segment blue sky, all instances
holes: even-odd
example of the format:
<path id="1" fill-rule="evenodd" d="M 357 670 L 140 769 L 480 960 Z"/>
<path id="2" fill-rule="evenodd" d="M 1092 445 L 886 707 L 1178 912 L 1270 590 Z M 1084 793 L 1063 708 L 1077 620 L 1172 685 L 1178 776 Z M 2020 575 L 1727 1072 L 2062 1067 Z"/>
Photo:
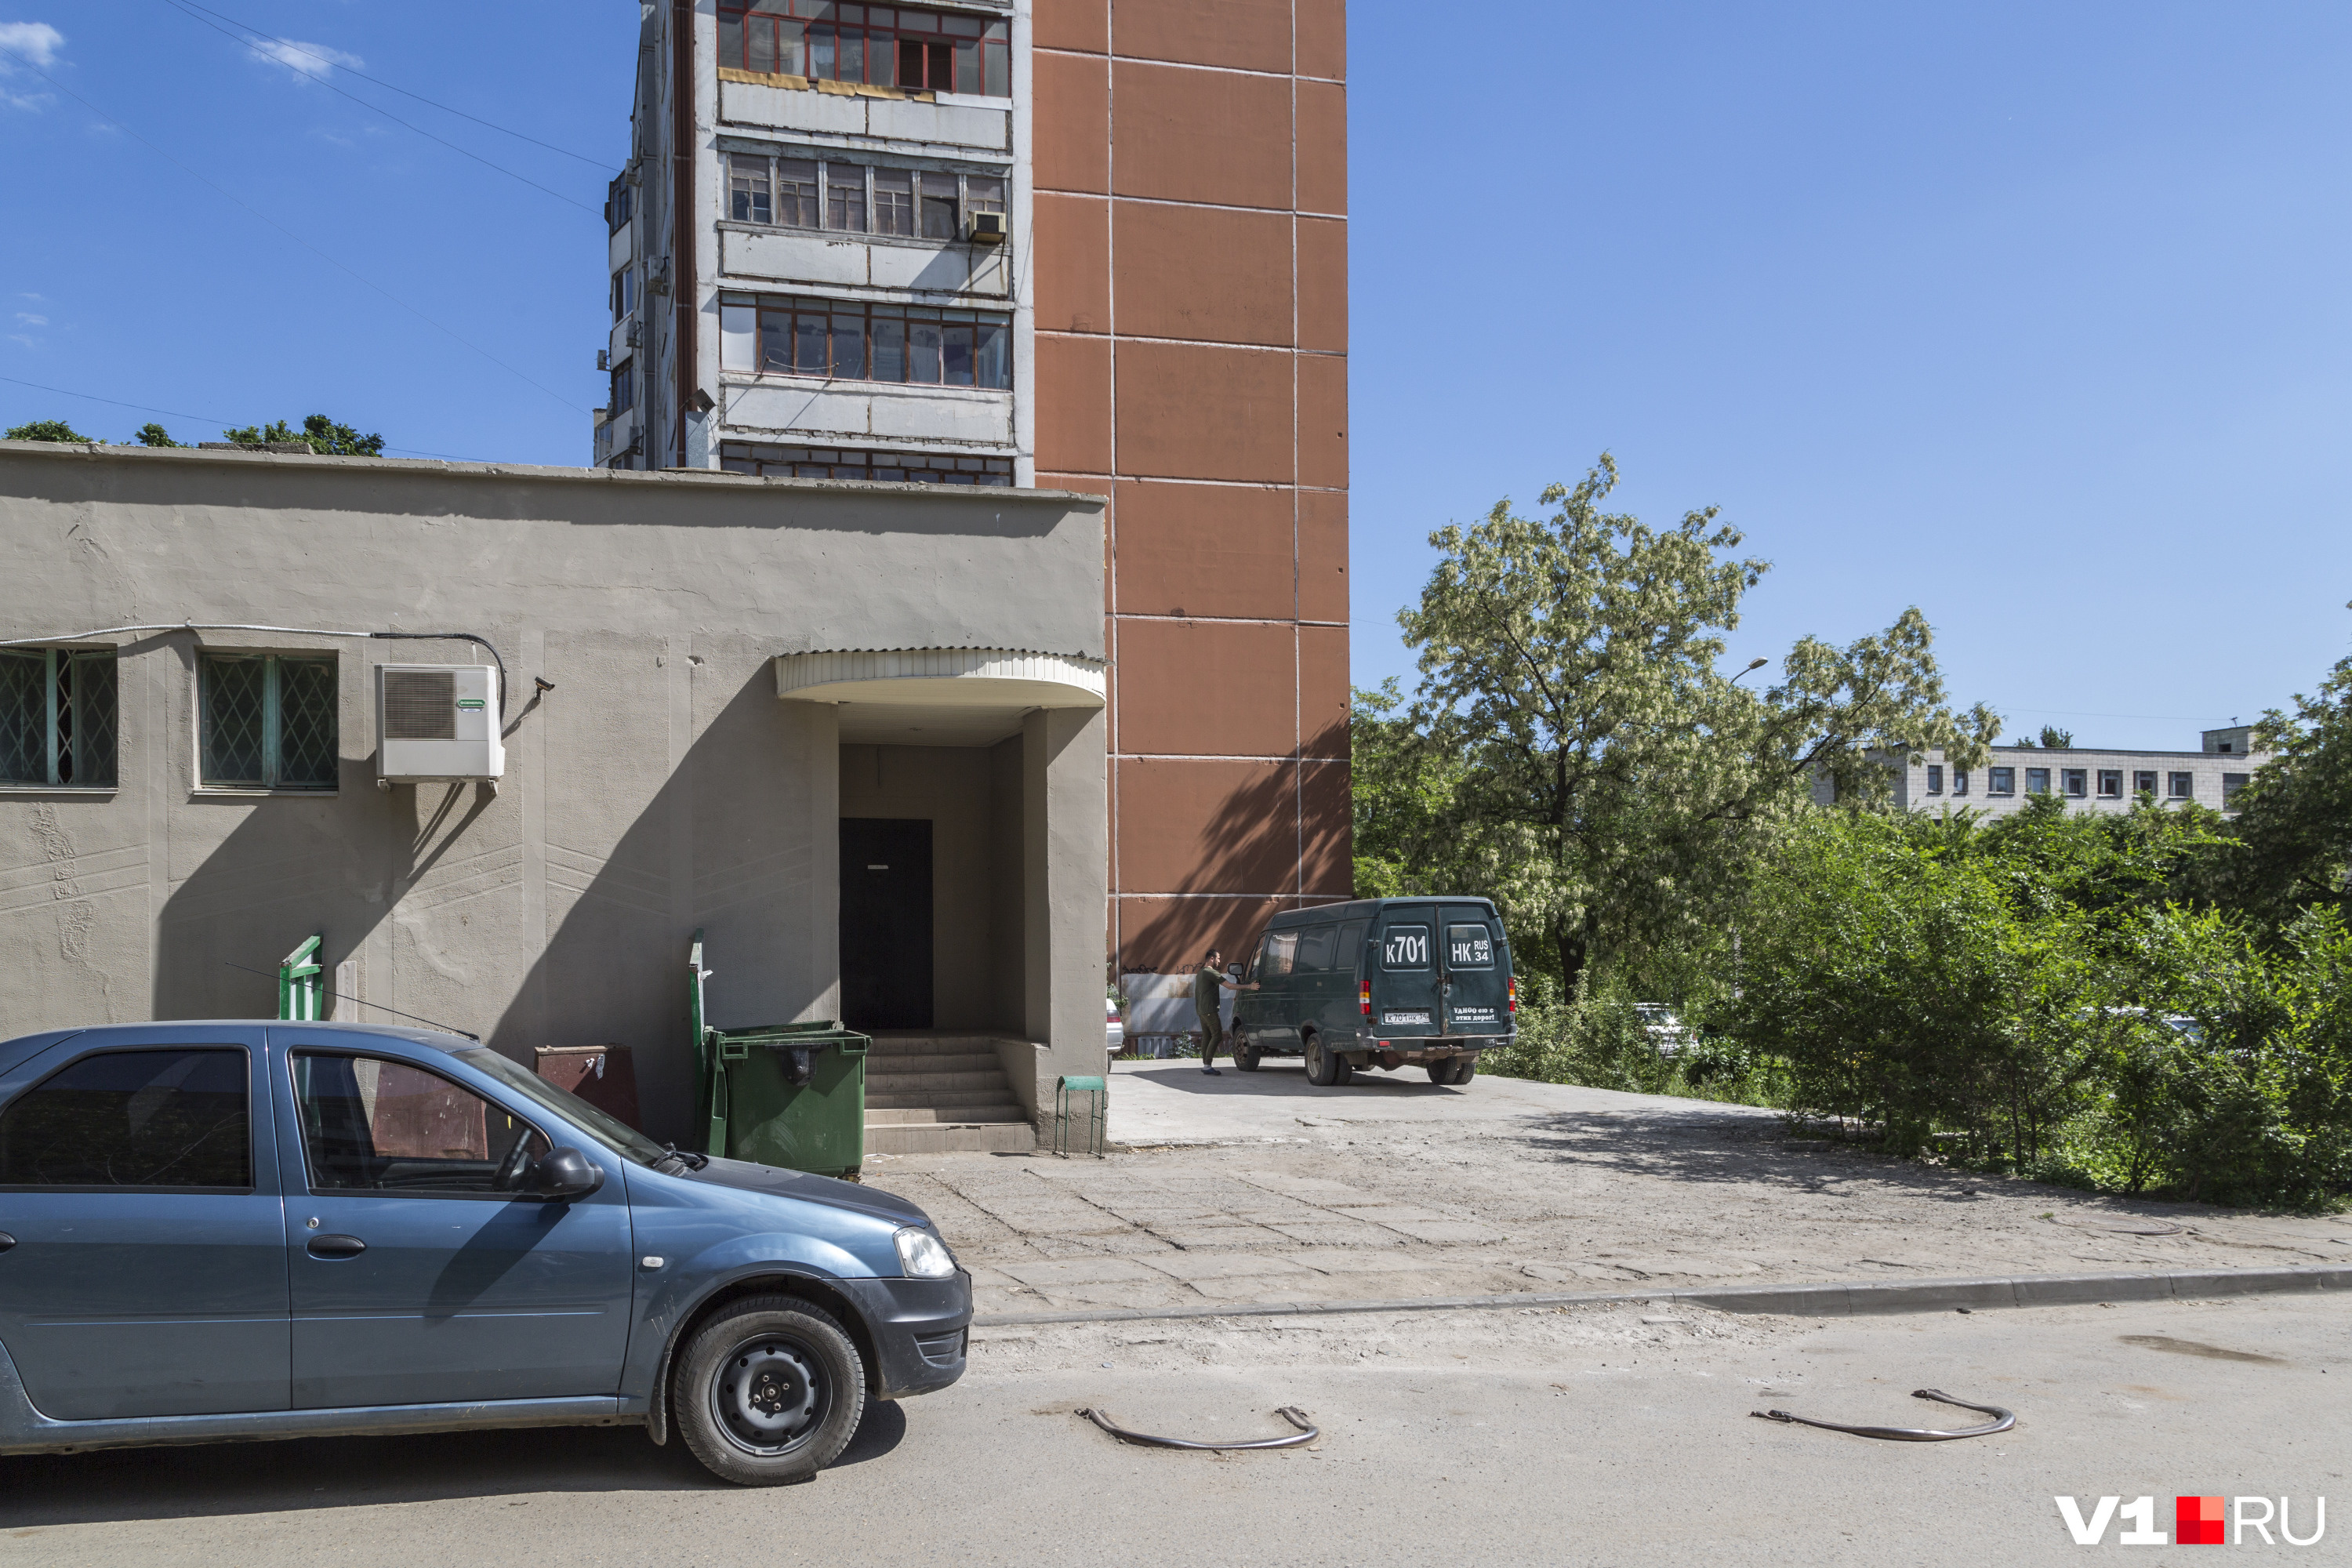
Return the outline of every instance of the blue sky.
<path id="1" fill-rule="evenodd" d="M 1428 573 L 1427 531 L 1577 475 L 1605 447 L 1625 471 L 1619 502 L 1657 522 L 1715 503 L 1775 565 L 1733 640 L 1740 662 L 1807 633 L 1850 639 L 1918 604 L 1934 622 L 1953 694 L 2098 744 L 2194 746 L 2194 732 L 2307 690 L 2352 638 L 2346 426 L 2352 410 L 2350 10 L 2316 5 L 1811 5 L 1493 4 L 1468 10 L 1360 0 L 1352 7 L 1355 664 L 1360 683 L 1412 671 L 1391 618 Z M 0 384 L 0 424 L 58 416 L 116 439 L 154 416 L 184 440 L 237 423 L 327 411 L 412 453 L 583 462 L 605 313 L 599 218 L 401 129 L 388 110 L 594 209 L 604 172 L 415 104 L 320 63 L 323 55 L 612 166 L 625 154 L 635 5 L 208 0 L 296 48 L 265 59 L 162 0 L 0 6 L 0 40 L 58 83 L 0 56 L 0 138 L 9 221 L 0 226 L 0 375 L 204 416 L 152 415 Z"/>

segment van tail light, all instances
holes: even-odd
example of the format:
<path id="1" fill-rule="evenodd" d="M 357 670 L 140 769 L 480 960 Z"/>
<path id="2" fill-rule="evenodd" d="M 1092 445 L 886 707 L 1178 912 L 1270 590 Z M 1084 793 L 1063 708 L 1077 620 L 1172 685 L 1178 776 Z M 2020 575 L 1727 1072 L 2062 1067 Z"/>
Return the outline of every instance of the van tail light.
<path id="1" fill-rule="evenodd" d="M 1360 1008 L 1362 1016 L 1369 1018 L 1372 1014 L 1371 1000 L 1371 988 L 1369 979 L 1360 981 Z"/>
<path id="2" fill-rule="evenodd" d="M 1507 981 L 1508 1011 L 1515 1014 L 1517 1009 L 1517 988 L 1516 977 L 1512 977 Z"/>

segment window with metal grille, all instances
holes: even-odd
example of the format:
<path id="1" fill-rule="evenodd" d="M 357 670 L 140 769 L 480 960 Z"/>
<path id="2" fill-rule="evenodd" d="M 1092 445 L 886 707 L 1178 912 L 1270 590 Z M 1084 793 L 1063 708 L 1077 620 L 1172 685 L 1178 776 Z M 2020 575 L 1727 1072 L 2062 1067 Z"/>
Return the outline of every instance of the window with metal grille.
<path id="1" fill-rule="evenodd" d="M 205 654 L 200 658 L 201 780 L 205 786 L 303 791 L 334 790 L 339 783 L 338 670 L 334 656 Z"/>
<path id="2" fill-rule="evenodd" d="M 793 79 L 777 85 L 804 86 L 813 81 L 856 82 L 912 91 L 957 92 L 1002 98 L 1010 96 L 1009 22 L 905 7 L 844 4 L 823 0 L 724 0 L 718 11 L 720 68 L 769 78 Z"/>
<path id="3" fill-rule="evenodd" d="M 721 366 L 727 371 L 1010 390 L 1012 381 L 1010 318 L 998 313 L 803 298 L 763 297 L 755 301 L 726 299 L 721 304 Z"/>
<path id="4" fill-rule="evenodd" d="M 113 650 L 0 649 L 0 784 L 47 787 L 113 788 L 117 783 L 116 742 L 118 717 L 116 654 Z"/>

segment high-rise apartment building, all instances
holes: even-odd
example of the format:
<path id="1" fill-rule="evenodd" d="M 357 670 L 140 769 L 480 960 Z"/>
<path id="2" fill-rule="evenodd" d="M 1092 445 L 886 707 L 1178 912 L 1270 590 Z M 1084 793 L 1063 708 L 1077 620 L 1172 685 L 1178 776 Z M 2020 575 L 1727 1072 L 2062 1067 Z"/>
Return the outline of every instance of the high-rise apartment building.
<path id="1" fill-rule="evenodd" d="M 610 193 L 611 395 L 594 431 L 599 464 L 885 482 L 1058 488 L 1107 496 L 1111 950 L 1121 968 L 1174 968 L 1215 942 L 1234 954 L 1274 909 L 1349 896 L 1345 0 L 943 0 L 916 7 L 796 0 L 661 0 L 646 7 L 633 110 L 632 163 Z"/>

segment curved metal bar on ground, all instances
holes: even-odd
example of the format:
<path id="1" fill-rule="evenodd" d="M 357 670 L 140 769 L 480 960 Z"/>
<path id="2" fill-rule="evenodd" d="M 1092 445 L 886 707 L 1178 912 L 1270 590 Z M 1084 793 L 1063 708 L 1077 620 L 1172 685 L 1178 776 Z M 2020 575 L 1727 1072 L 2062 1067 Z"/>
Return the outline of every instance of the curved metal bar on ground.
<path id="1" fill-rule="evenodd" d="M 1115 1424 L 1107 1411 L 1095 1408 L 1081 1409 L 1075 1413 L 1090 1420 L 1094 1425 L 1122 1442 L 1181 1450 L 1238 1450 L 1284 1448 L 1310 1443 L 1319 1436 L 1319 1429 L 1309 1422 L 1304 1411 L 1288 1405 L 1276 1411 L 1298 1431 L 1291 1435 L 1257 1440 L 1225 1442 L 1204 1442 L 1155 1436 L 1128 1430 Z"/>
<path id="2" fill-rule="evenodd" d="M 1959 1429 L 1948 1430 L 1836 1424 L 1811 1419 L 1780 1410 L 1753 1411 L 1751 1415 L 1788 1424 L 1798 1424 L 1873 1438 L 1909 1441 L 1939 1441 L 1991 1435 L 2011 1429 L 2017 1421 L 2014 1413 L 2003 1407 L 1980 1405 L 1950 1397 L 1937 1389 L 1915 1390 L 1912 1396 L 1978 1411 L 1997 1417 L 1993 1422 Z"/>

